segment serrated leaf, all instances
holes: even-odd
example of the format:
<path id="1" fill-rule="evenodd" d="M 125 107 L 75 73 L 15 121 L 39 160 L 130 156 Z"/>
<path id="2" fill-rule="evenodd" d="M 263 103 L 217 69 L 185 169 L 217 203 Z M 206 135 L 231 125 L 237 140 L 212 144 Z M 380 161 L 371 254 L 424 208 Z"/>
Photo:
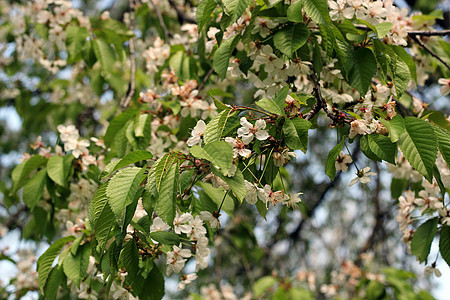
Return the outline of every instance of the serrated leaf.
<path id="1" fill-rule="evenodd" d="M 335 163 L 337 158 L 337 157 L 342 149 L 345 141 L 345 137 L 341 142 L 334 147 L 332 148 L 327 157 L 327 159 L 325 168 L 325 172 L 328 177 L 332 180 L 334 180 L 336 173 Z"/>
<path id="2" fill-rule="evenodd" d="M 226 14 L 231 17 L 231 22 L 233 22 L 239 18 L 249 6 L 251 2 L 251 0 L 222 0 L 223 6 L 224 4 Z"/>
<path id="3" fill-rule="evenodd" d="M 450 226 L 444 226 L 446 225 L 442 226 L 440 232 L 439 245 L 439 249 L 442 257 L 449 266 L 450 266 Z"/>
<path id="4" fill-rule="evenodd" d="M 436 234 L 437 230 L 438 218 L 430 219 L 418 227 L 417 231 L 413 235 L 411 243 L 411 254 L 416 255 L 420 262 L 421 263 L 428 260 L 427 259 L 430 251 L 431 245 Z"/>
<path id="5" fill-rule="evenodd" d="M 296 118 L 292 119 L 286 119 L 283 125 L 283 133 L 285 142 L 288 147 L 294 150 L 301 150 L 306 153 L 308 145 L 308 131 L 312 124 L 308 121 L 300 118 Z"/>
<path id="6" fill-rule="evenodd" d="M 135 240 L 132 239 L 127 242 L 122 250 L 121 250 L 119 258 L 119 267 L 124 267 L 128 274 L 126 278 L 128 284 L 132 284 L 136 278 L 139 271 L 139 258 L 138 251 Z"/>
<path id="7" fill-rule="evenodd" d="M 57 299 L 58 289 L 59 291 L 59 286 L 65 278 L 65 276 L 61 267 L 57 265 L 53 268 L 52 268 L 49 274 L 48 279 L 45 285 L 43 294 L 44 294 L 46 299 Z"/>
<path id="8" fill-rule="evenodd" d="M 25 185 L 31 172 L 43 165 L 48 159 L 40 155 L 36 155 L 18 165 L 14 168 L 12 172 L 11 177 L 13 181 L 13 191 L 16 191 Z"/>
<path id="9" fill-rule="evenodd" d="M 134 126 L 134 135 L 137 137 L 144 137 L 144 132 L 146 125 L 150 125 L 148 122 L 149 118 L 149 114 L 145 113 L 147 114 L 140 114 L 136 119 Z"/>
<path id="10" fill-rule="evenodd" d="M 229 65 L 229 61 L 231 54 L 240 38 L 240 35 L 236 35 L 235 37 L 227 39 L 228 40 L 223 40 L 219 47 L 215 52 L 213 58 L 213 68 L 220 78 L 223 79 L 226 77 L 227 70 Z"/>
<path id="11" fill-rule="evenodd" d="M 73 158 L 72 155 L 66 157 L 55 155 L 50 157 L 47 163 L 47 173 L 50 178 L 56 183 L 61 186 L 66 186 L 66 182 L 70 169 Z"/>
<path id="12" fill-rule="evenodd" d="M 292 58 L 292 54 L 305 44 L 309 37 L 310 32 L 306 25 L 302 23 L 298 23 L 285 27 L 274 35 L 273 39 L 275 47 L 279 50 L 284 54 Z"/>
<path id="13" fill-rule="evenodd" d="M 218 176 L 229 185 L 233 193 L 238 200 L 242 203 L 247 193 L 247 190 L 245 186 L 244 179 L 242 172 L 238 169 L 237 169 L 235 174 L 233 177 L 229 177 L 224 175 L 219 171 L 214 168 L 211 169 L 214 174 Z"/>
<path id="14" fill-rule="evenodd" d="M 76 238 L 73 236 L 67 236 L 56 241 L 52 244 L 50 246 L 39 258 L 37 262 L 37 268 L 39 284 L 42 293 L 44 292 L 44 288 L 51 270 L 51 267 L 56 257 L 58 256 L 65 244 L 74 240 Z"/>
<path id="15" fill-rule="evenodd" d="M 314 21 L 319 24 L 332 24 L 329 14 L 328 4 L 326 0 L 300 0 L 302 3 L 302 7 L 303 9 L 310 18 Z"/>
<path id="16" fill-rule="evenodd" d="M 121 159 L 111 162 L 106 166 L 102 174 L 102 178 L 104 178 L 108 176 L 113 172 L 117 170 L 140 161 L 147 160 L 153 158 L 153 157 L 152 153 L 146 150 L 137 150 L 127 154 L 126 156 Z"/>
<path id="17" fill-rule="evenodd" d="M 385 125 L 389 132 L 389 137 L 393 143 L 398 141 L 400 137 L 403 133 L 405 130 L 405 126 L 403 118 L 399 115 L 396 115 L 389 121 L 382 119 L 379 120 Z"/>
<path id="18" fill-rule="evenodd" d="M 271 276 L 266 276 L 259 279 L 254 283 L 253 288 L 253 295 L 256 299 L 257 298 L 261 296 L 269 289 L 275 285 L 278 281 L 275 277 Z"/>
<path id="19" fill-rule="evenodd" d="M 315 38 L 314 40 L 313 59 L 313 67 L 315 72 L 319 77 L 320 80 L 320 76 L 323 66 L 322 54 L 320 45 L 319 44 Z"/>
<path id="20" fill-rule="evenodd" d="M 108 199 L 106 195 L 106 188 L 109 182 L 105 182 L 97 191 L 94 197 L 89 206 L 89 214 L 94 235 L 97 242 L 97 249 L 102 250 L 106 243 L 108 239 L 110 232 L 112 228 L 115 223 L 115 216 L 108 202 Z"/>
<path id="21" fill-rule="evenodd" d="M 143 288 L 139 296 L 140 299 L 159 300 L 163 298 L 165 292 L 164 281 L 164 277 L 161 273 L 157 265 L 153 261 L 153 267 L 148 275 L 146 280 L 144 286 L 152 288 Z"/>
<path id="22" fill-rule="evenodd" d="M 30 210 L 34 210 L 33 209 L 37 203 L 42 197 L 47 176 L 47 172 L 45 168 L 39 171 L 25 184 L 22 196 L 23 200 Z"/>
<path id="23" fill-rule="evenodd" d="M 117 219 L 121 219 L 123 213 L 126 207 L 133 202 L 136 193 L 142 180 L 145 168 L 130 167 L 119 171 L 111 178 L 106 188 L 106 194 L 108 198 L 108 201 L 113 212 Z"/>
<path id="24" fill-rule="evenodd" d="M 66 33 L 66 46 L 68 54 L 68 62 L 74 62 L 80 60 L 82 57 L 82 51 L 87 39 L 89 35 L 89 30 L 85 27 L 80 27 L 72 25 L 68 25 L 65 31 Z"/>
<path id="25" fill-rule="evenodd" d="M 156 232 L 151 232 L 150 235 L 151 238 L 159 243 L 163 244 L 174 245 L 178 245 L 180 242 L 180 237 L 175 233 L 171 232 L 159 231 L 154 231 Z"/>
<path id="26" fill-rule="evenodd" d="M 364 97 L 367 91 L 372 79 L 376 72 L 377 68 L 377 64 L 373 53 L 370 49 L 366 48 L 359 48 L 354 51 L 353 59 L 353 63 L 349 73 L 349 84 L 353 87 L 359 92 L 362 97 Z"/>
<path id="27" fill-rule="evenodd" d="M 391 63 L 391 70 L 393 77 L 394 84 L 396 89 L 395 89 L 398 97 L 400 97 L 403 93 L 408 85 L 411 77 L 410 71 L 409 71 L 408 67 L 404 61 L 396 58 L 395 63 Z"/>
<path id="28" fill-rule="evenodd" d="M 104 140 L 106 147 L 109 147 L 114 141 L 116 136 L 119 132 L 120 130 L 124 128 L 126 123 L 135 116 L 138 111 L 136 108 L 130 108 L 113 118 L 110 123 L 108 127 L 105 135 Z"/>
<path id="29" fill-rule="evenodd" d="M 270 113 L 282 116 L 286 115 L 285 114 L 284 109 L 285 108 L 281 106 L 276 102 L 272 99 L 267 98 L 263 98 L 260 100 L 255 102 L 256 106 L 257 105 L 266 111 Z"/>
<path id="30" fill-rule="evenodd" d="M 360 146 L 361 150 L 365 156 L 371 160 L 381 162 L 382 159 L 374 153 L 371 149 L 369 145 L 369 139 L 368 135 L 365 135 L 360 138 Z"/>
<path id="31" fill-rule="evenodd" d="M 91 253 L 91 249 L 89 244 L 86 244 L 79 247 L 78 255 L 74 256 L 70 251 L 65 257 L 63 263 L 63 268 L 64 272 L 68 278 L 72 280 L 74 284 L 78 287 L 83 279 L 86 275 L 86 273 L 89 263 L 89 257 Z"/>
<path id="32" fill-rule="evenodd" d="M 223 141 L 217 141 L 207 144 L 202 148 L 196 145 L 192 146 L 190 150 L 191 154 L 195 157 L 205 159 L 213 163 L 224 175 L 228 173 L 233 163 L 233 157 L 234 155 L 233 148 L 230 143 Z"/>
<path id="33" fill-rule="evenodd" d="M 298 23 L 303 22 L 302 5 L 302 1 L 296 1 L 288 7 L 287 13 L 287 17 L 289 21 Z"/>
<path id="34" fill-rule="evenodd" d="M 217 3 L 213 0 L 203 0 L 198 4 L 196 12 L 196 20 L 198 32 L 201 32 L 202 29 L 207 23 L 210 20 L 212 12 L 213 12 L 217 5 Z"/>
<path id="35" fill-rule="evenodd" d="M 105 40 L 97 38 L 92 40 L 92 44 L 96 58 L 100 63 L 102 69 L 106 74 L 105 73 L 106 77 L 111 71 L 114 64 L 116 60 L 115 53 L 112 47 Z"/>
<path id="36" fill-rule="evenodd" d="M 229 194 L 225 195 L 227 192 L 222 188 L 215 188 L 210 184 L 201 182 L 203 183 L 197 183 L 198 187 L 199 186 L 203 189 L 205 196 L 201 195 L 200 199 L 202 203 L 200 204 L 204 204 L 205 202 L 203 197 L 207 197 L 209 202 L 209 200 L 213 202 L 213 207 L 207 207 L 205 210 L 204 206 L 200 211 L 206 210 L 211 211 L 213 210 L 217 210 L 225 196 L 225 199 L 223 203 L 222 208 L 230 217 L 234 217 L 234 201 Z"/>
<path id="37" fill-rule="evenodd" d="M 371 150 L 376 156 L 392 164 L 395 164 L 395 159 L 397 147 L 396 144 L 392 143 L 388 137 L 383 135 L 377 134 L 371 134 L 367 136 L 368 138 L 368 143 Z"/>
<path id="38" fill-rule="evenodd" d="M 416 81 L 417 81 L 417 76 L 416 65 L 412 57 L 411 56 L 403 47 L 395 45 L 386 45 L 389 47 L 397 54 L 397 57 L 401 59 L 408 67 L 412 78 Z"/>
<path id="39" fill-rule="evenodd" d="M 376 28 L 376 33 L 379 39 L 380 37 L 380 39 L 384 38 L 391 29 L 392 27 L 392 23 L 388 22 L 384 22 L 380 23 L 373 26 Z"/>
<path id="40" fill-rule="evenodd" d="M 425 121 L 414 117 L 408 117 L 404 119 L 405 125 L 405 130 L 399 140 L 399 146 L 404 155 L 413 168 L 415 169 L 430 181 L 431 181 L 433 172 L 433 166 L 436 160 L 438 144 L 432 125 Z"/>
<path id="41" fill-rule="evenodd" d="M 232 111 L 229 107 L 221 112 L 216 116 L 207 124 L 203 137 L 203 139 L 205 143 L 206 144 L 219 140 L 225 132 L 224 131 L 226 127 L 228 121 L 235 113 L 236 112 Z"/>
<path id="42" fill-rule="evenodd" d="M 443 157 L 447 164 L 447 166 L 450 166 L 450 134 L 447 132 L 436 126 L 433 126 L 433 128 L 437 138 L 439 149 Z"/>
<path id="43" fill-rule="evenodd" d="M 166 168 L 169 168 L 162 179 L 159 190 L 159 196 L 156 200 L 155 206 L 155 210 L 159 217 L 160 217 L 168 224 L 172 226 L 175 215 L 177 197 L 178 193 L 179 171 L 179 164 L 172 164 Z"/>

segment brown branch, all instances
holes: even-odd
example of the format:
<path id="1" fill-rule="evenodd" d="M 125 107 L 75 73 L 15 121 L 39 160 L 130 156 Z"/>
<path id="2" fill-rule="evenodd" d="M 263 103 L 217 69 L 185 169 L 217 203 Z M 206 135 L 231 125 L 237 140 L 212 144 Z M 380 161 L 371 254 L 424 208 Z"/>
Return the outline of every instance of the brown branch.
<path id="1" fill-rule="evenodd" d="M 212 67 L 204 77 L 201 83 L 198 88 L 199 91 L 202 90 L 210 76 L 212 75 L 214 71 Z"/>
<path id="2" fill-rule="evenodd" d="M 416 42 L 425 50 L 432 56 L 437 59 L 450 70 L 450 66 L 441 58 L 429 48 L 415 35 L 414 36 L 413 34 L 412 39 Z"/>
<path id="3" fill-rule="evenodd" d="M 134 95 L 135 91 L 135 79 L 136 67 L 135 56 L 134 41 L 134 37 L 129 38 L 130 63 L 131 64 L 130 77 L 130 81 L 127 92 L 122 98 L 119 106 L 116 112 L 116 115 L 122 110 L 126 109 L 131 101 L 131 100 Z M 130 29 L 133 33 L 134 29 L 134 19 L 135 7 L 134 0 L 129 0 L 130 8 Z"/>
<path id="4" fill-rule="evenodd" d="M 168 0 L 168 1 L 171 6 L 175 11 L 177 15 L 180 25 L 181 25 L 184 23 L 196 24 L 196 21 L 193 19 L 187 16 L 177 7 L 176 3 L 172 0 Z"/>
<path id="5" fill-rule="evenodd" d="M 338 122 L 338 118 L 328 110 L 327 104 L 325 99 L 323 97 L 320 90 L 320 85 L 318 81 L 317 77 L 314 70 L 310 76 L 310 77 L 314 85 L 313 90 L 317 101 L 313 106 L 309 112 L 304 115 L 304 119 L 306 120 L 310 120 L 312 118 L 323 109 L 327 116 L 334 122 Z"/>
<path id="6" fill-rule="evenodd" d="M 165 24 L 162 14 L 158 7 L 154 2 L 153 0 L 149 0 L 157 15 L 160 25 L 164 31 L 165 41 L 167 44 L 169 41 L 169 39 L 170 35 L 168 29 Z"/>
<path id="7" fill-rule="evenodd" d="M 419 36 L 445 36 L 450 34 L 450 30 L 442 30 L 438 31 L 407 31 L 407 33 L 410 37 Z M 358 24 L 354 24 L 357 29 L 364 30 L 369 30 L 369 28 L 367 26 Z"/>

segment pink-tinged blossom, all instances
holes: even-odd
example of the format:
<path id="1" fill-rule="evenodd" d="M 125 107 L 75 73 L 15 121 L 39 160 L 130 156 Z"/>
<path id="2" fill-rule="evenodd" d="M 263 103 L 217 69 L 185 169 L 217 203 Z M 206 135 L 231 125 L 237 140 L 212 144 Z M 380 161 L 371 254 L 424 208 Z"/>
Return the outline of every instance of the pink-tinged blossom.
<path id="1" fill-rule="evenodd" d="M 192 219 L 193 218 L 191 214 L 187 213 L 183 213 L 182 215 L 179 215 L 177 211 L 173 224 L 174 222 L 174 232 L 179 235 L 182 233 L 187 233 L 191 232 L 191 226 L 188 224 Z"/>
<path id="2" fill-rule="evenodd" d="M 166 223 L 159 217 L 155 217 L 157 218 L 154 218 L 153 222 L 150 228 L 150 232 L 161 231 L 166 231 L 170 229 L 170 226 Z"/>
<path id="3" fill-rule="evenodd" d="M 167 275 L 170 275 L 172 273 L 178 273 L 182 270 L 185 265 L 186 261 L 186 258 L 192 257 L 192 253 L 187 249 L 182 249 L 181 243 L 179 247 L 174 245 L 173 247 L 173 251 L 169 251 L 167 254 Z"/>
<path id="4" fill-rule="evenodd" d="M 237 132 L 238 136 L 242 138 L 242 140 L 245 144 L 249 144 L 252 140 L 253 142 L 254 137 L 259 140 L 261 141 L 266 140 L 269 136 L 268 131 L 264 130 L 266 126 L 266 122 L 265 121 L 261 119 L 257 120 L 254 126 L 244 117 L 240 118 L 240 123 L 242 127 L 237 130 Z"/>
<path id="5" fill-rule="evenodd" d="M 445 96 L 449 94 L 450 94 L 450 78 L 440 78 L 438 81 L 438 83 L 442 85 L 440 90 L 441 94 Z"/>
<path id="6" fill-rule="evenodd" d="M 247 149 L 246 148 L 246 144 L 239 139 L 237 138 L 227 137 L 226 136 L 225 141 L 230 143 L 233 146 L 234 158 L 237 158 L 239 155 L 245 158 L 247 158 L 251 156 L 251 150 Z"/>
<path id="7" fill-rule="evenodd" d="M 334 1 L 328 1 L 328 5 L 330 9 L 330 10 L 329 14 L 332 21 L 342 21 L 345 19 L 352 19 L 355 12 L 355 9 L 352 7 L 346 7 L 346 1 L 344 0 L 337 0 L 336 2 Z"/>
<path id="8" fill-rule="evenodd" d="M 336 171 L 340 171 L 345 172 L 348 170 L 348 164 L 349 164 L 353 161 L 350 155 L 349 154 L 345 154 L 341 151 L 338 156 L 335 162 L 335 165 Z"/>
<path id="9" fill-rule="evenodd" d="M 198 277 L 196 273 L 190 273 L 192 274 L 184 275 L 180 278 L 180 281 L 177 287 L 178 290 L 184 290 L 187 284 L 191 283 Z"/>
<path id="10" fill-rule="evenodd" d="M 187 140 L 187 145 L 190 147 L 194 146 L 192 145 L 197 145 L 201 146 L 203 134 L 204 134 L 206 128 L 206 124 L 203 120 L 199 120 L 194 128 L 191 133 L 191 137 Z"/>
<path id="11" fill-rule="evenodd" d="M 370 167 L 365 167 L 365 168 L 358 171 L 357 176 L 356 178 L 352 179 L 352 180 L 349 185 L 350 186 L 356 184 L 359 180 L 361 184 L 366 184 L 370 182 L 371 180 L 369 176 L 374 176 L 378 174 L 374 172 L 370 172 Z"/>
<path id="12" fill-rule="evenodd" d="M 357 134 L 364 135 L 366 134 L 369 129 L 364 121 L 365 120 L 357 119 L 353 121 L 352 120 L 350 131 L 349 138 L 354 138 Z"/>
<path id="13" fill-rule="evenodd" d="M 220 228 L 220 224 L 219 219 L 214 216 L 214 215 L 207 211 L 201 211 L 200 214 L 200 218 L 204 221 L 208 221 L 212 229 L 213 228 Z"/>

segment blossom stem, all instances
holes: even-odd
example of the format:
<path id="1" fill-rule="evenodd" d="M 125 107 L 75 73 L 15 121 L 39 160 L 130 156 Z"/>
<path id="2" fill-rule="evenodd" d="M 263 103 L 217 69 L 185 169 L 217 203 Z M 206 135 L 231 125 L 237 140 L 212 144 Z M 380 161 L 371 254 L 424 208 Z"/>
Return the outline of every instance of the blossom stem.
<path id="1" fill-rule="evenodd" d="M 228 195 L 229 190 L 227 190 L 226 193 L 225 193 L 221 203 L 218 209 L 218 211 L 219 213 L 225 200 L 227 195 Z"/>
<path id="2" fill-rule="evenodd" d="M 352 162 L 357 170 L 358 174 L 360 170 L 359 169 L 357 166 L 356 161 L 353 159 L 352 158 Z M 352 157 L 353 158 L 353 156 L 350 150 L 345 142 L 344 143 L 344 144 L 347 150 Z"/>
<path id="3" fill-rule="evenodd" d="M 235 106 L 236 109 L 241 110 L 250 110 L 265 114 L 269 116 L 272 116 L 272 114 L 265 112 L 265 111 L 250 107 L 246 106 Z"/>
<path id="4" fill-rule="evenodd" d="M 264 175 L 267 168 L 268 162 L 270 159 L 270 158 L 272 155 L 274 148 L 272 148 L 269 155 L 266 159 L 263 171 L 259 180 L 260 181 L 261 181 Z"/>

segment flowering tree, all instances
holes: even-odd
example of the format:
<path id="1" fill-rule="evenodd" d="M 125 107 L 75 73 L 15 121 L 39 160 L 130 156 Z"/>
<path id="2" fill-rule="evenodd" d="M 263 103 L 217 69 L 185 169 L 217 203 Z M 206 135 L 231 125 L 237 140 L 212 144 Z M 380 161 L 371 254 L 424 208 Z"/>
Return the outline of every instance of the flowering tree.
<path id="1" fill-rule="evenodd" d="M 415 273 L 393 268 L 399 260 L 394 252 L 381 258 L 380 244 L 398 248 L 401 238 L 411 256 L 416 256 L 426 273 L 441 276 L 435 259 L 428 256 L 434 240 L 444 263 L 450 264 L 450 216 L 448 192 L 450 185 L 450 124 L 446 114 L 445 97 L 450 91 L 450 47 L 444 38 L 449 32 L 434 24 L 443 18 L 442 11 L 413 12 L 395 5 L 393 1 L 345 0 L 305 0 L 289 1 L 211 0 L 179 2 L 174 0 L 131 0 L 123 7 L 90 16 L 65 0 L 1 1 L 0 42 L 2 73 L 0 87 L 2 106 L 13 106 L 21 117 L 23 133 L 19 136 L 6 131 L 8 147 L 1 154 L 27 147 L 19 165 L 2 172 L 3 235 L 18 228 L 24 240 L 46 241 L 50 246 L 40 255 L 34 272 L 33 257 L 24 251 L 18 259 L 3 253 L 1 258 L 16 263 L 20 272 L 0 291 L 20 297 L 32 290 L 50 299 L 76 296 L 82 299 L 159 299 L 175 290 L 164 286 L 176 277 L 178 296 L 187 296 L 186 286 L 190 285 L 193 299 L 271 298 L 312 299 L 316 296 L 379 299 L 386 297 L 428 299 L 431 295 L 412 286 Z M 314 249 L 322 230 L 318 229 L 298 248 L 301 233 L 331 189 L 340 186 L 339 208 L 328 206 L 329 212 L 342 217 L 358 197 L 373 198 L 373 205 L 356 208 L 357 214 L 374 216 L 374 225 L 365 242 L 340 230 L 338 242 L 349 241 L 344 255 L 333 253 L 343 261 L 334 272 L 319 263 L 328 259 L 322 245 L 319 256 L 308 256 L 304 269 L 296 259 Z M 428 108 L 425 86 L 440 84 L 440 97 Z M 390 178 L 391 195 L 385 197 L 385 178 Z M 388 240 L 386 230 L 394 219 L 397 223 Z M 277 255 L 278 240 L 288 243 Z M 354 186 L 349 195 L 339 184 Z M 355 177 L 346 181 L 345 172 L 355 172 Z M 334 222 L 335 226 L 346 225 L 345 218 Z M 258 227 L 267 237 L 256 236 Z M 380 176 L 390 171 L 392 177 Z M 294 263 L 287 266 L 281 260 Z"/>

